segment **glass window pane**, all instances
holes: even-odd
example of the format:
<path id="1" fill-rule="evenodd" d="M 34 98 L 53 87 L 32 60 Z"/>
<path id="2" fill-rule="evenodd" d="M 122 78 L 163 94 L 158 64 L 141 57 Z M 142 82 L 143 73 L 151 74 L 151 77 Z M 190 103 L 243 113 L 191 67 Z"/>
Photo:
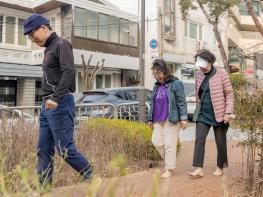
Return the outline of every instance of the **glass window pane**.
<path id="1" fill-rule="evenodd" d="M 14 17 L 7 16 L 6 19 L 6 43 L 13 44 L 15 44 L 15 27 L 16 23 L 15 25 L 16 18 Z"/>
<path id="2" fill-rule="evenodd" d="M 88 95 L 84 97 L 82 101 L 80 102 L 83 103 L 87 103 L 94 102 L 98 101 L 97 102 L 103 99 L 107 96 L 105 93 L 88 93 Z"/>
<path id="3" fill-rule="evenodd" d="M 2 43 L 3 34 L 2 30 L 3 32 L 3 16 L 0 16 L 0 43 Z"/>
<path id="4" fill-rule="evenodd" d="M 84 82 L 83 78 L 80 71 L 79 73 L 78 71 L 78 92 L 83 92 L 84 90 Z"/>
<path id="5" fill-rule="evenodd" d="M 197 38 L 198 25 L 190 22 L 190 28 L 189 37 L 194 39 L 198 39 Z"/>
<path id="6" fill-rule="evenodd" d="M 164 33 L 166 34 L 170 34 L 171 32 L 171 21 L 170 14 L 168 14 L 164 16 Z"/>
<path id="7" fill-rule="evenodd" d="M 129 43 L 129 36 L 128 38 L 129 32 L 129 24 L 128 20 L 126 20 L 120 19 L 120 44 L 128 45 Z"/>
<path id="8" fill-rule="evenodd" d="M 109 32 L 110 30 L 110 42 L 119 43 L 119 18 L 111 16 L 110 19 L 109 24 L 110 24 L 109 28 L 110 28 Z"/>
<path id="9" fill-rule="evenodd" d="M 239 11 L 241 15 L 250 15 L 249 13 L 245 2 L 241 2 L 239 5 Z M 253 1 L 253 8 L 257 16 L 260 16 L 261 12 L 261 9 L 260 2 L 256 1 Z"/>
<path id="10" fill-rule="evenodd" d="M 74 27 L 74 34 L 75 36 L 86 37 L 86 29 L 85 27 L 87 26 L 86 15 L 86 10 L 84 9 L 79 8 L 75 8 L 75 12 Z"/>
<path id="11" fill-rule="evenodd" d="M 189 22 L 187 20 L 185 23 L 185 37 L 188 37 L 188 26 Z"/>
<path id="12" fill-rule="evenodd" d="M 181 79 L 184 80 L 194 80 L 194 72 L 195 70 L 194 65 L 188 64 L 184 64 L 182 65 L 181 74 Z"/>
<path id="13" fill-rule="evenodd" d="M 109 41 L 109 17 L 108 15 L 100 14 L 99 15 L 99 40 L 105 41 Z"/>
<path id="14" fill-rule="evenodd" d="M 260 6 L 260 2 L 254 1 L 253 2 L 253 7 L 255 12 L 257 16 L 260 16 L 260 12 L 261 8 Z"/>
<path id="15" fill-rule="evenodd" d="M 105 75 L 105 88 L 111 88 L 111 75 Z"/>
<path id="16" fill-rule="evenodd" d="M 27 44 L 27 40 L 25 35 L 24 37 L 23 30 L 24 32 L 23 27 L 24 19 L 18 19 L 18 44 L 21 45 L 25 45 Z"/>
<path id="17" fill-rule="evenodd" d="M 50 19 L 50 25 L 53 31 L 54 30 L 55 32 L 56 24 L 55 26 L 56 21 L 54 16 L 53 18 Z"/>
<path id="18" fill-rule="evenodd" d="M 87 12 L 87 36 L 88 38 L 97 39 L 97 13 L 89 10 Z"/>
<path id="19" fill-rule="evenodd" d="M 203 40 L 203 29 L 202 25 L 199 25 L 199 40 Z"/>
<path id="20" fill-rule="evenodd" d="M 241 2 L 239 5 L 239 11 L 241 15 L 248 15 L 246 4 L 245 2 Z"/>
<path id="21" fill-rule="evenodd" d="M 103 88 L 103 75 L 96 75 L 96 88 Z"/>
<path id="22" fill-rule="evenodd" d="M 169 14 L 171 11 L 171 0 L 164 0 L 164 14 Z"/>
<path id="23" fill-rule="evenodd" d="M 174 21 L 175 15 L 173 14 L 171 14 L 170 18 L 171 16 L 171 21 L 170 30 L 171 28 L 170 33 L 172 35 L 174 35 L 174 28 L 175 30 L 174 25 Z"/>
<path id="24" fill-rule="evenodd" d="M 129 37 L 129 44 L 132 46 L 138 46 L 138 24 L 134 22 L 130 22 L 129 27 L 130 32 Z"/>

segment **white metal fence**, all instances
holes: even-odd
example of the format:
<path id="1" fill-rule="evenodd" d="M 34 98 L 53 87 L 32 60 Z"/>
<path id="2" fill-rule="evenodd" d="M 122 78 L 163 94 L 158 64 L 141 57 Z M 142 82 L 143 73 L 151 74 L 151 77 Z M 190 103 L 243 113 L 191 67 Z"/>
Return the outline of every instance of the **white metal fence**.
<path id="1" fill-rule="evenodd" d="M 120 119 L 125 119 L 133 121 L 138 121 L 139 119 L 139 103 L 137 102 L 134 102 L 130 103 L 124 103 L 116 105 L 110 104 L 112 103 L 81 104 L 77 104 L 75 107 L 75 114 L 76 120 L 85 120 L 91 117 L 100 117 Z M 41 110 L 41 106 L 19 106 L 13 107 L 1 106 L 0 104 L 0 119 L 5 117 L 6 118 L 12 118 L 12 119 L 21 117 L 26 118 L 35 118 L 39 116 Z M 147 116 L 150 107 L 148 103 L 146 103 L 146 107 L 145 114 Z"/>

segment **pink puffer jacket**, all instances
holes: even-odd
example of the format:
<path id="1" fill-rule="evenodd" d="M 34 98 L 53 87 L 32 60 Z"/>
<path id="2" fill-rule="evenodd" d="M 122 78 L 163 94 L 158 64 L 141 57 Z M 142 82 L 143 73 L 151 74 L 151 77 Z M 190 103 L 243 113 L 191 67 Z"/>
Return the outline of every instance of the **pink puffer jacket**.
<path id="1" fill-rule="evenodd" d="M 222 122 L 224 119 L 224 115 L 228 113 L 233 113 L 234 105 L 234 95 L 233 90 L 228 73 L 225 70 L 221 69 L 217 69 L 215 74 L 209 79 L 209 85 L 212 103 L 214 110 L 215 117 L 217 122 Z M 197 94 L 198 92 L 201 84 L 205 77 L 205 76 L 201 70 L 197 72 L 196 89 Z M 197 98 L 197 104 L 200 105 L 200 101 L 198 97 Z"/>

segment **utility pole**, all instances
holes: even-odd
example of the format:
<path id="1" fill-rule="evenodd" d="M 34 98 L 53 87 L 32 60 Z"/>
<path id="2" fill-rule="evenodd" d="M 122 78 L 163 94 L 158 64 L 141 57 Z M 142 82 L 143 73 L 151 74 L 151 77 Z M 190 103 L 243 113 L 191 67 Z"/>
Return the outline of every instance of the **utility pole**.
<path id="1" fill-rule="evenodd" d="M 145 82 L 144 84 L 145 78 L 145 38 L 145 0 L 141 0 L 141 6 L 140 8 L 141 12 L 141 16 L 140 41 L 140 73 L 140 84 L 141 88 L 139 92 L 139 121 L 141 122 L 145 122 L 145 117 L 146 113 L 145 106 Z"/>

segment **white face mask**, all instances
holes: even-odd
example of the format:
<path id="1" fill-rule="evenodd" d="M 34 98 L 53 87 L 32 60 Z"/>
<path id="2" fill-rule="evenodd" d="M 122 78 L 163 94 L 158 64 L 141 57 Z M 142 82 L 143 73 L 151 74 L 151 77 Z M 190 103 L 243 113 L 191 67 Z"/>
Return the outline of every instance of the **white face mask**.
<path id="1" fill-rule="evenodd" d="M 209 64 L 206 60 L 203 59 L 198 56 L 197 57 L 195 65 L 196 68 L 204 68 L 208 67 L 208 63 Z"/>

